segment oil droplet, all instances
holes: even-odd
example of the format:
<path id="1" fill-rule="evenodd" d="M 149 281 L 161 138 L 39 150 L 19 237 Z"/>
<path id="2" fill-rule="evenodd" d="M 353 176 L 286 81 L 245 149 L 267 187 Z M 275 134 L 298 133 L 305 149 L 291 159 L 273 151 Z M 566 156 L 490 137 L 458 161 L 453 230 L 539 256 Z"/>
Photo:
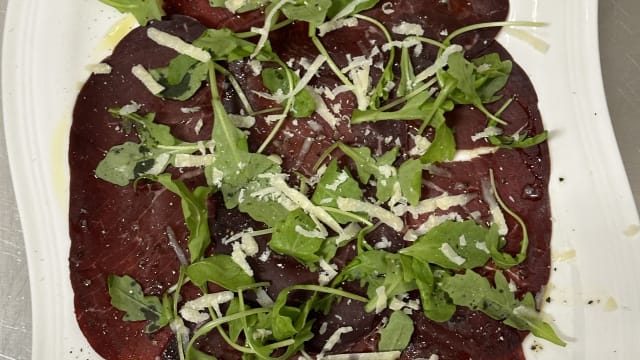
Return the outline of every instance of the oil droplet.
<path id="1" fill-rule="evenodd" d="M 625 235 L 629 237 L 632 237 L 640 233 L 640 225 L 630 225 L 624 232 Z"/>
<path id="2" fill-rule="evenodd" d="M 66 207 L 68 196 L 68 182 L 69 177 L 67 163 L 68 138 L 71 125 L 71 114 L 66 114 L 58 122 L 53 132 L 52 136 L 50 154 L 51 176 L 54 194 L 59 206 L 63 209 Z"/>
<path id="3" fill-rule="evenodd" d="M 101 59 L 109 53 L 111 53 L 117 44 L 132 30 L 138 26 L 138 24 L 134 16 L 127 14 L 120 19 L 110 28 L 105 36 L 94 50 L 97 59 Z"/>
<path id="4" fill-rule="evenodd" d="M 576 252 L 575 248 L 570 250 L 564 251 L 560 253 L 555 254 L 552 256 L 553 260 L 554 261 L 558 261 L 558 262 L 570 260 L 575 258 L 576 256 Z"/>
<path id="5" fill-rule="evenodd" d="M 542 196 L 542 194 L 540 190 L 536 187 L 532 185 L 526 185 L 523 190 L 521 197 L 526 200 L 539 200 Z"/>
<path id="6" fill-rule="evenodd" d="M 606 311 L 614 311 L 618 309 L 618 305 L 616 301 L 613 297 L 609 297 L 606 301 L 604 305 L 605 312 Z"/>

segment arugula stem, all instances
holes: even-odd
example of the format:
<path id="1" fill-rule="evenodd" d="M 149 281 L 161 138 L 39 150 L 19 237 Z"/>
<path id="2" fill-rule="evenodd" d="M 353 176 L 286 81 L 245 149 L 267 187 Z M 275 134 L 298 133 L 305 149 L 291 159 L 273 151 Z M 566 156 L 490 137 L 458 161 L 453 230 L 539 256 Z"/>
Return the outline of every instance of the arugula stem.
<path id="1" fill-rule="evenodd" d="M 334 295 L 354 300 L 365 303 L 369 301 L 368 299 L 359 295 L 355 294 L 342 290 L 324 286 L 316 285 L 293 285 L 282 290 L 282 292 L 287 294 L 293 291 L 298 290 L 312 291 L 322 293 Z"/>
<path id="2" fill-rule="evenodd" d="M 294 21 L 290 19 L 287 19 L 275 24 L 271 27 L 271 31 L 279 30 L 280 29 L 289 25 L 293 23 Z M 249 31 L 245 31 L 247 32 L 236 33 L 235 36 L 241 39 L 246 39 L 254 37 L 259 36 L 259 34 L 255 32 Z"/>
<path id="3" fill-rule="evenodd" d="M 238 82 L 236 78 L 232 73 L 222 66 L 214 62 L 215 68 L 218 71 L 223 75 L 226 76 L 229 81 L 236 92 L 247 114 L 250 114 L 254 112 L 250 104 L 246 95 Z"/>
<path id="4" fill-rule="evenodd" d="M 517 265 L 523 262 L 526 258 L 529 240 L 527 227 L 522 218 L 509 208 L 507 206 L 498 193 L 497 188 L 495 183 L 495 179 L 493 169 L 489 169 L 491 188 L 498 203 L 501 208 L 518 222 L 522 229 L 522 235 L 521 248 L 519 252 L 514 259 L 508 254 L 504 254 L 508 259 L 511 258 L 516 263 L 510 265 L 509 267 Z"/>
<path id="5" fill-rule="evenodd" d="M 333 60 L 324 46 L 321 42 L 316 35 L 311 35 L 310 37 L 312 41 L 320 53 L 326 57 L 326 62 L 335 74 L 341 81 L 341 82 L 352 90 L 354 89 L 354 85 L 348 78 L 345 74 L 343 74 L 341 70 Z"/>
<path id="6" fill-rule="evenodd" d="M 180 317 L 178 310 L 178 304 L 180 300 L 180 295 L 181 289 L 186 277 L 185 266 L 181 266 L 180 268 L 178 280 L 176 284 L 176 290 L 173 296 L 173 313 L 174 319 Z M 176 333 L 176 339 L 178 348 L 179 358 L 180 360 L 184 360 L 185 356 L 183 340 L 182 335 L 179 330 Z"/>
<path id="7" fill-rule="evenodd" d="M 292 107 L 295 100 L 294 96 L 288 98 L 284 109 L 282 113 L 282 117 L 276 124 L 267 137 L 258 149 L 256 153 L 262 153 L 269 144 L 275 137 L 281 128 L 287 118 L 287 115 Z M 289 93 L 293 92 L 293 78 L 289 69 L 288 66 L 278 59 L 276 62 L 282 67 L 287 70 L 284 72 L 286 73 L 289 86 Z"/>
<path id="8" fill-rule="evenodd" d="M 350 212 L 345 211 L 332 207 L 321 206 L 319 207 L 323 209 L 330 213 L 332 213 L 348 217 L 358 222 L 360 222 L 368 226 L 372 226 L 373 224 L 367 219 Z"/>
<path id="9" fill-rule="evenodd" d="M 382 111 L 386 111 L 390 110 L 395 107 L 404 103 L 436 84 L 437 79 L 433 78 L 428 82 L 415 89 L 411 92 L 403 97 L 394 100 L 385 105 L 378 110 Z"/>
<path id="10" fill-rule="evenodd" d="M 451 33 L 442 43 L 446 46 L 450 45 L 452 40 L 457 37 L 467 32 L 488 28 L 495 27 L 517 26 L 534 27 L 542 27 L 548 25 L 542 22 L 522 21 L 499 21 L 497 22 L 489 22 L 471 25 L 460 28 Z"/>
<path id="11" fill-rule="evenodd" d="M 213 319 L 198 329 L 194 334 L 188 344 L 188 348 L 192 348 L 196 342 L 198 338 L 199 338 L 207 334 L 219 326 L 230 322 L 236 320 L 250 316 L 263 313 L 267 313 L 271 311 L 271 309 L 261 308 L 253 309 L 241 312 L 219 318 Z"/>
<path id="12" fill-rule="evenodd" d="M 214 62 L 210 61 L 208 65 L 209 80 L 212 99 L 211 99 L 215 123 L 213 127 L 220 126 L 225 135 L 229 139 L 233 139 L 231 132 L 235 130 L 235 127 L 229 127 L 230 121 L 221 101 L 220 95 L 218 91 L 217 82 L 215 73 L 216 71 Z M 240 155 L 236 146 L 230 146 L 229 149 L 237 163 L 241 162 Z"/>
<path id="13" fill-rule="evenodd" d="M 391 47 L 389 51 L 389 57 L 386 65 L 383 72 L 375 88 L 375 93 L 377 93 L 384 88 L 386 81 L 392 81 L 394 76 L 393 71 L 393 66 L 395 58 L 395 47 Z M 364 20 L 374 25 L 380 29 L 383 33 L 385 37 L 387 42 L 391 42 L 393 40 L 387 28 L 379 21 L 371 17 L 359 14 L 355 14 L 354 17 L 358 19 Z"/>
<path id="14" fill-rule="evenodd" d="M 431 121 L 431 120 L 437 111 L 444 102 L 455 89 L 457 85 L 457 81 L 451 81 L 446 84 L 444 88 L 442 88 L 440 92 L 436 98 L 433 107 L 425 118 L 425 121 L 423 121 L 418 131 L 418 135 L 422 135 L 422 134 Z"/>
<path id="15" fill-rule="evenodd" d="M 429 44 L 439 48 L 443 50 L 446 49 L 447 46 L 446 46 L 442 43 L 436 40 L 420 36 L 410 36 L 405 39 L 406 40 L 414 40 Z"/>
<path id="16" fill-rule="evenodd" d="M 326 149 L 320 156 L 319 158 L 314 165 L 312 169 L 313 172 L 316 173 L 320 167 L 321 165 L 325 160 L 335 149 L 339 147 L 339 143 L 334 143 Z"/>
<path id="17" fill-rule="evenodd" d="M 495 114 L 496 117 L 500 117 L 503 112 L 509 107 L 514 100 L 516 98 L 512 97 L 505 101 L 504 103 L 498 110 Z"/>

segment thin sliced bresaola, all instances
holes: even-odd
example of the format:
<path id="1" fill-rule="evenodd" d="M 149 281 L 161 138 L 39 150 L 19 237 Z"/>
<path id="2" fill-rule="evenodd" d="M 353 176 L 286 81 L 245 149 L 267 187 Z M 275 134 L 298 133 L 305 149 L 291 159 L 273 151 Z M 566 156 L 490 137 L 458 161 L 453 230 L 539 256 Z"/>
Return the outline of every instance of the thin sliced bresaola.
<path id="1" fill-rule="evenodd" d="M 164 66 L 177 54 L 148 40 L 144 27 L 130 33 L 106 60 L 114 68 L 109 75 L 92 75 L 78 95 L 70 137 L 69 161 L 71 170 L 70 231 L 72 242 L 69 261 L 78 324 L 94 349 L 108 360 L 133 359 L 148 360 L 177 358 L 173 334 L 168 327 L 150 335 L 143 332 L 144 323 L 122 322 L 123 313 L 111 306 L 106 281 L 109 274 L 128 275 L 139 281 L 147 295 L 161 295 L 178 280 L 179 261 L 166 233 L 170 227 L 186 253 L 187 233 L 178 197 L 156 184 L 143 181 L 134 186 L 119 187 L 96 178 L 94 170 L 112 146 L 137 139 L 134 134 L 125 134 L 121 123 L 106 111 L 134 102 L 141 105 L 140 113 L 154 112 L 158 123 L 170 125 L 175 136 L 187 141 L 207 140 L 214 122 L 208 86 L 204 85 L 192 98 L 184 102 L 164 100 L 154 96 L 130 73 L 131 67 L 138 64 L 151 68 Z M 549 157 L 545 144 L 522 150 L 502 150 L 467 161 L 438 164 L 439 172 L 425 173 L 423 197 L 435 196 L 443 190 L 451 194 L 469 193 L 477 195 L 473 201 L 457 210 L 462 217 L 477 211 L 487 217 L 488 209 L 482 195 L 483 182 L 489 180 L 489 169 L 494 169 L 499 194 L 504 199 L 516 199 L 509 205 L 529 226 L 530 243 L 527 260 L 504 274 L 524 292 L 536 293 L 547 283 L 550 263 L 549 244 L 551 229 L 548 197 Z M 413 314 L 416 330 L 402 358 L 411 359 L 438 354 L 441 359 L 524 359 L 520 342 L 526 334 L 471 310 L 459 309 L 449 322 L 437 323 L 426 319 L 419 310 Z M 416 133 L 415 122 L 383 122 L 349 126 L 345 119 L 333 127 L 315 113 L 312 117 L 287 122 L 265 151 L 282 155 L 284 172 L 308 174 L 322 152 L 337 140 L 352 146 L 368 146 L 378 155 L 398 144 L 405 151 L 413 146 L 410 134 Z M 392 0 L 395 13 L 385 14 L 377 7 L 366 12 L 391 28 L 402 21 L 423 24 L 425 36 L 441 40 L 453 30 L 473 23 L 503 20 L 508 12 L 508 1 L 426 1 Z M 164 5 L 169 17 L 150 25 L 192 42 L 205 30 L 205 26 L 243 31 L 262 24 L 264 13 L 260 10 L 236 16 L 224 9 L 211 9 L 207 0 L 167 0 Z M 317 325 L 327 322 L 327 332 L 309 341 L 308 351 L 318 352 L 331 333 L 342 326 L 352 326 L 354 331 L 343 336 L 333 353 L 375 351 L 378 338 L 377 331 L 387 313 L 366 314 L 360 305 L 348 305 L 346 301 L 315 321 Z M 516 100 L 501 116 L 509 123 L 505 132 L 512 133 L 523 128 L 535 134 L 543 131 L 535 92 L 525 73 L 516 65 L 502 95 Z M 282 288 L 295 283 L 316 283 L 317 276 L 290 258 L 273 254 L 268 262 L 250 259 L 257 281 L 272 281 L 269 293 L 273 298 Z M 360 24 L 355 28 L 339 29 L 322 39 L 339 66 L 347 64 L 346 54 L 359 55 L 373 43 L 383 44 L 384 38 L 376 27 Z M 231 248 L 221 244 L 221 238 L 249 226 L 259 228 L 249 217 L 234 210 L 227 210 L 216 195 L 208 203 L 213 246 L 208 252 L 229 253 Z M 486 140 L 471 141 L 471 136 L 485 129 L 486 117 L 472 107 L 460 106 L 447 115 L 447 123 L 454 129 L 459 149 L 470 149 L 486 145 Z M 306 27 L 301 24 L 294 24 L 273 34 L 274 48 L 284 60 L 313 59 L 318 53 L 306 36 Z M 254 109 L 269 106 L 269 102 L 250 90 L 265 91 L 260 76 L 254 75 L 246 62 L 240 61 L 227 65 L 240 81 Z M 496 30 L 484 30 L 458 39 L 472 56 L 497 51 L 504 60 L 510 58 L 504 49 L 492 40 Z M 222 359 L 240 359 L 214 331 L 198 346 Z M 255 151 L 273 127 L 261 116 L 249 134 L 250 148 Z M 328 106 L 340 105 L 341 115 L 347 116 L 354 110 L 355 96 L 344 92 L 332 100 L 325 99 Z M 171 171 L 191 188 L 205 183 L 200 170 Z M 392 241 L 394 248 L 403 246 L 402 236 L 383 226 L 369 236 L 372 244 L 384 236 Z M 513 219 L 506 218 L 510 229 L 507 248 L 512 253 L 518 252 L 521 230 Z M 433 60 L 436 51 L 426 46 L 423 53 L 414 60 L 416 69 L 426 68 Z M 330 71 L 325 71 L 309 85 L 332 87 L 339 83 Z M 354 254 L 349 246 L 338 252 L 335 263 L 343 267 Z M 223 102 L 229 112 L 237 113 L 241 105 L 230 97 Z M 261 252 L 265 249 L 269 237 L 257 237 Z M 347 284 L 347 291 L 362 292 L 356 284 Z M 348 158 L 335 153 L 341 163 L 350 166 Z M 183 112 L 181 108 L 200 108 L 194 112 Z M 205 126 L 196 131 L 201 120 Z"/>

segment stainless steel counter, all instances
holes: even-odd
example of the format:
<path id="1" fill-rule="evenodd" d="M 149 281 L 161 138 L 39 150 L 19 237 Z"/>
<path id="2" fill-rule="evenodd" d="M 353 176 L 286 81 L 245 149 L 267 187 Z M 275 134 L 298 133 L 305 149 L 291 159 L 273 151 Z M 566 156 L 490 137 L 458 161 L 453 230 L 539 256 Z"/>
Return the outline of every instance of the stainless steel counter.
<path id="1" fill-rule="evenodd" d="M 599 5 L 600 17 L 600 42 L 602 66 L 605 88 L 611 116 L 622 156 L 637 204 L 640 204 L 640 114 L 637 108 L 640 103 L 640 21 L 640 2 L 636 0 L 601 0 Z M 31 358 L 31 316 L 28 274 L 22 235 L 10 177 L 2 123 L 6 119 L 0 119 L 0 360 L 22 360 Z M 0 14 L 3 24 L 7 0 L 0 0 Z"/>

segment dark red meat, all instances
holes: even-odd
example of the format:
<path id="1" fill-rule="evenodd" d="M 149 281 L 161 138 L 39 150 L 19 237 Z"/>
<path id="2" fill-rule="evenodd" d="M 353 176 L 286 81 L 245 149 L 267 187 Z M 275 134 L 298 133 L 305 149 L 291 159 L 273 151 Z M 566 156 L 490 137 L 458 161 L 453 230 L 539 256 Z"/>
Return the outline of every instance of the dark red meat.
<path id="1" fill-rule="evenodd" d="M 108 274 L 129 275 L 141 283 L 146 294 L 159 295 L 177 281 L 179 262 L 166 234 L 167 227 L 171 227 L 185 250 L 186 231 L 178 197 L 156 185 L 141 183 L 137 189 L 116 186 L 95 178 L 94 169 L 111 147 L 137 137 L 125 134 L 107 109 L 122 106 L 134 101 L 142 106 L 141 113 L 156 112 L 156 121 L 170 125 L 175 136 L 188 141 L 208 139 L 213 123 L 209 89 L 205 85 L 191 100 L 180 102 L 160 99 L 150 94 L 130 73 L 131 67 L 139 63 L 148 68 L 164 66 L 176 53 L 147 40 L 145 29 L 139 28 L 129 34 L 106 61 L 114 68 L 110 75 L 93 75 L 83 87 L 76 104 L 70 139 L 71 194 L 69 219 L 72 244 L 69 258 L 77 318 L 83 332 L 96 351 L 109 360 L 175 358 L 172 332 L 168 328 L 151 335 L 143 333 L 144 324 L 122 322 L 122 313 L 111 306 L 106 284 Z M 506 273 L 525 291 L 538 292 L 548 279 L 549 265 L 550 216 L 547 191 L 549 167 L 547 146 L 541 145 L 524 150 L 501 150 L 469 162 L 438 164 L 444 175 L 424 178 L 433 185 L 424 189 L 425 195 L 435 195 L 437 186 L 453 194 L 464 192 L 481 193 L 481 179 L 488 180 L 489 168 L 494 170 L 502 199 L 518 199 L 508 204 L 529 224 L 530 243 L 528 260 Z M 441 359 L 522 359 L 521 340 L 524 334 L 476 312 L 460 309 L 451 321 L 442 324 L 429 321 L 419 312 L 415 312 L 416 330 L 411 344 L 403 356 L 408 359 L 438 354 Z M 388 122 L 351 126 L 344 120 L 335 130 L 315 114 L 309 119 L 287 122 L 266 151 L 283 155 L 285 171 L 299 171 L 308 175 L 322 152 L 335 141 L 369 146 L 378 154 L 395 145 L 384 140 L 391 135 L 406 150 L 412 146 L 409 134 L 416 132 L 412 122 Z M 478 22 L 504 20 L 508 10 L 508 1 L 488 0 L 479 1 L 395 0 L 393 15 L 384 15 L 378 8 L 367 11 L 389 27 L 402 21 L 424 24 L 427 37 L 442 39 L 443 30 L 450 32 L 462 26 Z M 336 307 L 328 316 L 319 318 L 317 324 L 328 321 L 328 335 L 341 326 L 352 325 L 356 331 L 344 337 L 336 351 L 370 351 L 375 348 L 376 332 L 383 315 L 363 314 L 358 305 L 345 303 Z M 503 93 L 516 99 L 502 116 L 510 123 L 506 132 L 513 132 L 523 127 L 537 133 L 543 130 L 535 92 L 526 75 L 518 66 L 514 66 L 512 76 Z M 167 13 L 192 15 L 207 26 L 245 30 L 262 24 L 262 11 L 239 15 L 209 8 L 208 1 L 166 0 Z M 272 281 L 271 296 L 292 283 L 314 283 L 318 276 L 292 260 L 274 254 L 269 262 L 251 260 L 258 280 Z M 356 28 L 339 30 L 321 39 L 338 63 L 346 64 L 346 54 L 359 55 L 371 48 L 371 42 L 382 44 L 383 36 L 365 23 Z M 228 210 L 213 196 L 210 215 L 214 252 L 228 252 L 229 248 L 218 242 L 222 237 L 249 226 L 260 227 L 244 214 Z M 307 39 L 304 24 L 294 24 L 274 35 L 273 45 L 285 60 L 316 57 L 317 52 Z M 477 110 L 462 106 L 448 115 L 447 122 L 455 129 L 459 148 L 478 147 L 469 137 L 485 128 L 487 119 Z M 174 15 L 152 25 L 192 42 L 206 27 L 191 18 Z M 246 91 L 253 108 L 260 109 L 270 106 L 269 102 L 254 95 L 250 90 L 264 90 L 260 78 L 253 75 L 246 63 L 239 62 L 228 65 Z M 510 57 L 492 38 L 496 31 L 488 30 L 463 37 L 460 41 L 473 53 L 498 52 L 504 58 Z M 200 348 L 214 352 L 222 359 L 239 359 L 218 336 L 212 334 Z M 274 126 L 259 117 L 257 125 L 251 129 L 250 145 L 254 151 Z M 518 224 L 508 217 L 510 229 L 508 250 L 517 253 L 521 233 Z M 352 94 L 344 93 L 328 104 L 340 103 L 343 114 L 350 114 L 356 103 Z M 202 174 L 195 170 L 175 174 L 191 186 L 205 183 Z M 323 77 L 314 79 L 312 85 L 333 87 L 339 81 L 326 70 Z M 417 69 L 427 67 L 433 60 L 434 50 L 425 47 L 425 53 L 415 62 Z M 467 214 L 477 210 L 487 213 L 487 206 L 480 197 L 459 212 Z M 335 261 L 343 266 L 353 254 L 347 246 Z M 381 230 L 399 247 L 402 238 L 381 226 Z M 309 343 L 311 350 L 317 350 L 323 345 L 322 336 Z M 240 108 L 236 101 L 227 98 L 225 105 L 230 111 Z M 193 128 L 200 119 L 204 119 L 204 128 L 197 135 Z M 185 114 L 180 108 L 201 107 L 197 113 Z M 266 246 L 268 237 L 258 237 L 262 251 Z M 277 263 L 285 263 L 283 270 Z"/>

